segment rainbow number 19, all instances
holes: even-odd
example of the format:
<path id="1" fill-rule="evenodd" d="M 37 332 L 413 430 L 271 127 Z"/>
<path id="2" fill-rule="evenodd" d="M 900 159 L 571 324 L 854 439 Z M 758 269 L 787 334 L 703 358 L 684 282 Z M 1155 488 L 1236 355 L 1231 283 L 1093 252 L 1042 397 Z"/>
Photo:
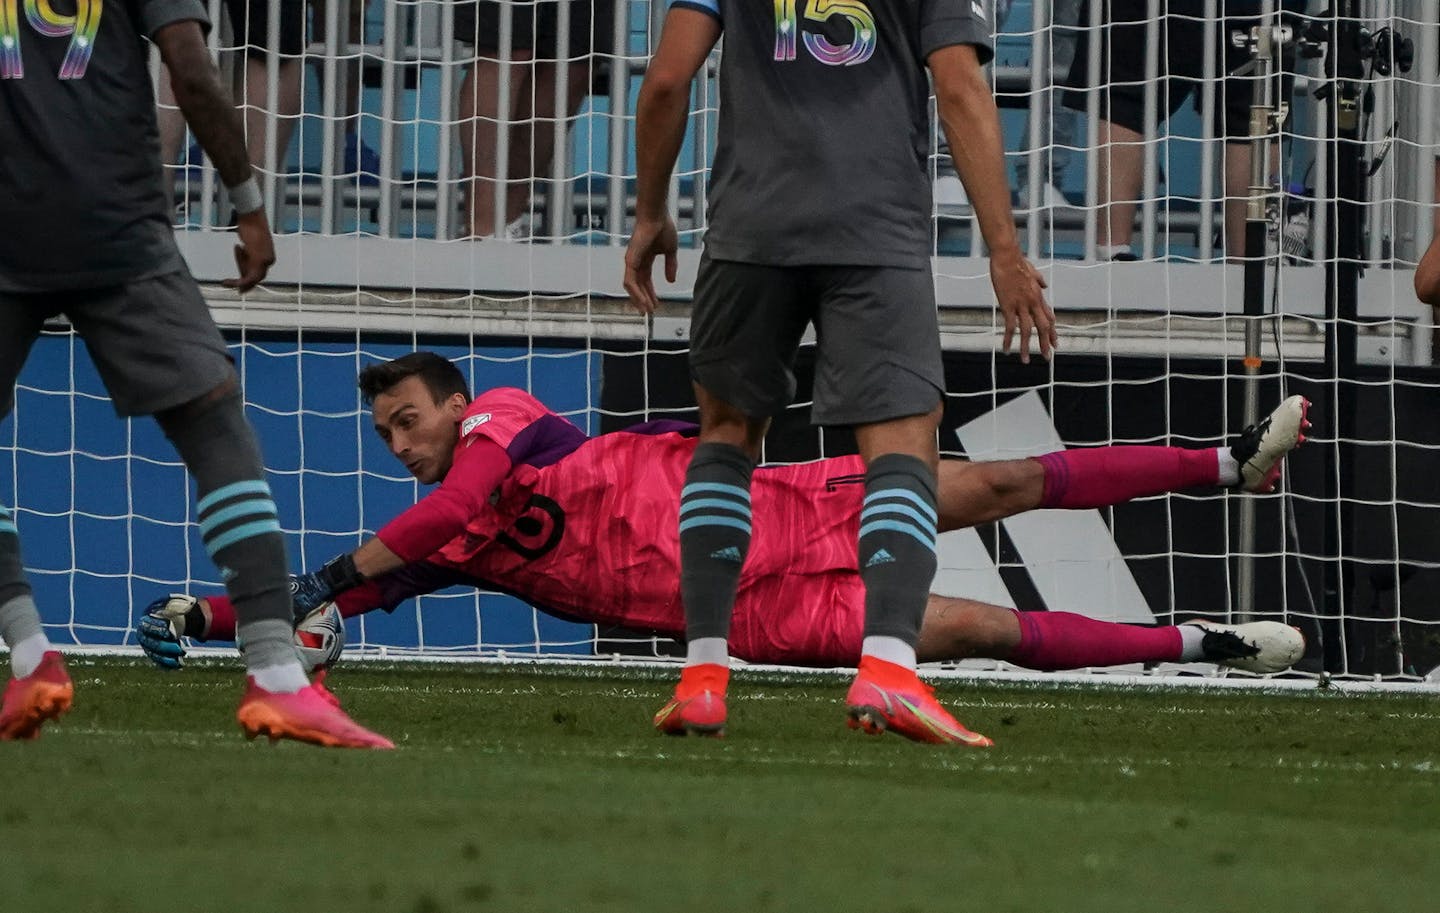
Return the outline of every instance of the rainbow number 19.
<path id="1" fill-rule="evenodd" d="M 93 50 L 94 42 L 103 11 L 103 0 L 76 0 L 76 11 L 73 16 L 56 13 L 49 0 L 23 0 L 25 18 L 33 29 L 48 38 L 72 38 L 57 75 L 63 80 L 84 78 Z M 0 0 L 0 79 L 23 79 L 24 71 L 20 48 L 20 18 L 18 14 L 19 0 Z"/>
<path id="2" fill-rule="evenodd" d="M 836 15 L 843 16 L 853 26 L 854 38 L 849 44 L 841 45 L 832 44 L 821 34 L 806 31 L 803 36 L 804 44 L 812 57 L 823 64 L 835 66 L 847 66 L 865 63 L 873 54 L 876 46 L 875 21 L 870 9 L 860 0 L 810 0 L 807 7 L 806 0 L 774 0 L 777 33 L 774 59 L 778 61 L 792 61 L 796 59 L 801 10 L 805 19 L 821 23 Z"/>

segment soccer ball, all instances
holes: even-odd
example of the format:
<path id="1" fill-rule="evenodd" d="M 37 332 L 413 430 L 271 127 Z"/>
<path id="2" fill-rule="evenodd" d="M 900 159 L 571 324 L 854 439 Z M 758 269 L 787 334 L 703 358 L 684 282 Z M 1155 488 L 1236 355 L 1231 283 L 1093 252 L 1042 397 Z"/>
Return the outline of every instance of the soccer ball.
<path id="1" fill-rule="evenodd" d="M 302 663 L 307 673 L 333 666 L 340 658 L 345 642 L 345 630 L 343 616 L 333 602 L 327 602 L 316 609 L 299 622 L 295 630 L 294 639 Z"/>

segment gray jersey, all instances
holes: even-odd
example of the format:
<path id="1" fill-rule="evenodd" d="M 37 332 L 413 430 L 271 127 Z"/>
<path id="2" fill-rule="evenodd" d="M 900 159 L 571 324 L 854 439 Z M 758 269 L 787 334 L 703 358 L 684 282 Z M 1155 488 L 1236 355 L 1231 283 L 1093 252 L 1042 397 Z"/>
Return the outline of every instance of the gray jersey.
<path id="1" fill-rule="evenodd" d="M 986 0 L 674 0 L 671 6 L 701 11 L 719 19 L 724 31 L 717 145 L 710 187 L 706 249 L 714 259 L 778 265 L 928 266 L 931 249 L 931 196 L 927 162 L 930 149 L 929 88 L 925 60 L 935 49 L 958 44 L 974 45 L 984 63 L 992 56 Z"/>
<path id="2" fill-rule="evenodd" d="M 48 5 L 8 4 L 18 15 L 7 17 L 0 2 L 0 289 L 28 291 L 109 286 L 185 268 L 173 238 L 164 187 L 145 37 L 176 21 L 195 20 L 209 26 L 200 0 L 53 0 Z"/>

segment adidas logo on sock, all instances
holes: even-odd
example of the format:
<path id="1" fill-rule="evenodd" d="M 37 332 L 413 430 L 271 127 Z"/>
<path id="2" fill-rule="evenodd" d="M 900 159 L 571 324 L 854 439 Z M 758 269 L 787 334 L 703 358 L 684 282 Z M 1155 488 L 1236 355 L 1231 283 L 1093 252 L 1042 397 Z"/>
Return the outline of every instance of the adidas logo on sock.
<path id="1" fill-rule="evenodd" d="M 871 558 L 866 563 L 865 567 L 872 567 L 883 564 L 890 563 L 894 563 L 896 560 L 886 549 L 882 548 L 873 554 Z"/>
<path id="2" fill-rule="evenodd" d="M 743 556 L 738 547 L 730 546 L 715 551 L 710 554 L 711 558 L 731 561 L 737 563 L 743 562 Z"/>

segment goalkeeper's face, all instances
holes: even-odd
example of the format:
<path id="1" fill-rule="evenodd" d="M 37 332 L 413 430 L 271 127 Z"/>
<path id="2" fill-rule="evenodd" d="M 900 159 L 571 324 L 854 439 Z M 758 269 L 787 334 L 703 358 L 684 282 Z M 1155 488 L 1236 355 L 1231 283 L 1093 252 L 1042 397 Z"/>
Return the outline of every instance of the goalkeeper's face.
<path id="1" fill-rule="evenodd" d="M 459 433 L 459 422 L 468 404 L 462 395 L 457 394 L 437 403 L 433 393 L 419 376 L 410 376 L 375 397 L 372 404 L 374 423 L 377 432 L 393 454 L 417 480 L 424 484 L 433 484 L 442 480 L 450 469 Z"/>

